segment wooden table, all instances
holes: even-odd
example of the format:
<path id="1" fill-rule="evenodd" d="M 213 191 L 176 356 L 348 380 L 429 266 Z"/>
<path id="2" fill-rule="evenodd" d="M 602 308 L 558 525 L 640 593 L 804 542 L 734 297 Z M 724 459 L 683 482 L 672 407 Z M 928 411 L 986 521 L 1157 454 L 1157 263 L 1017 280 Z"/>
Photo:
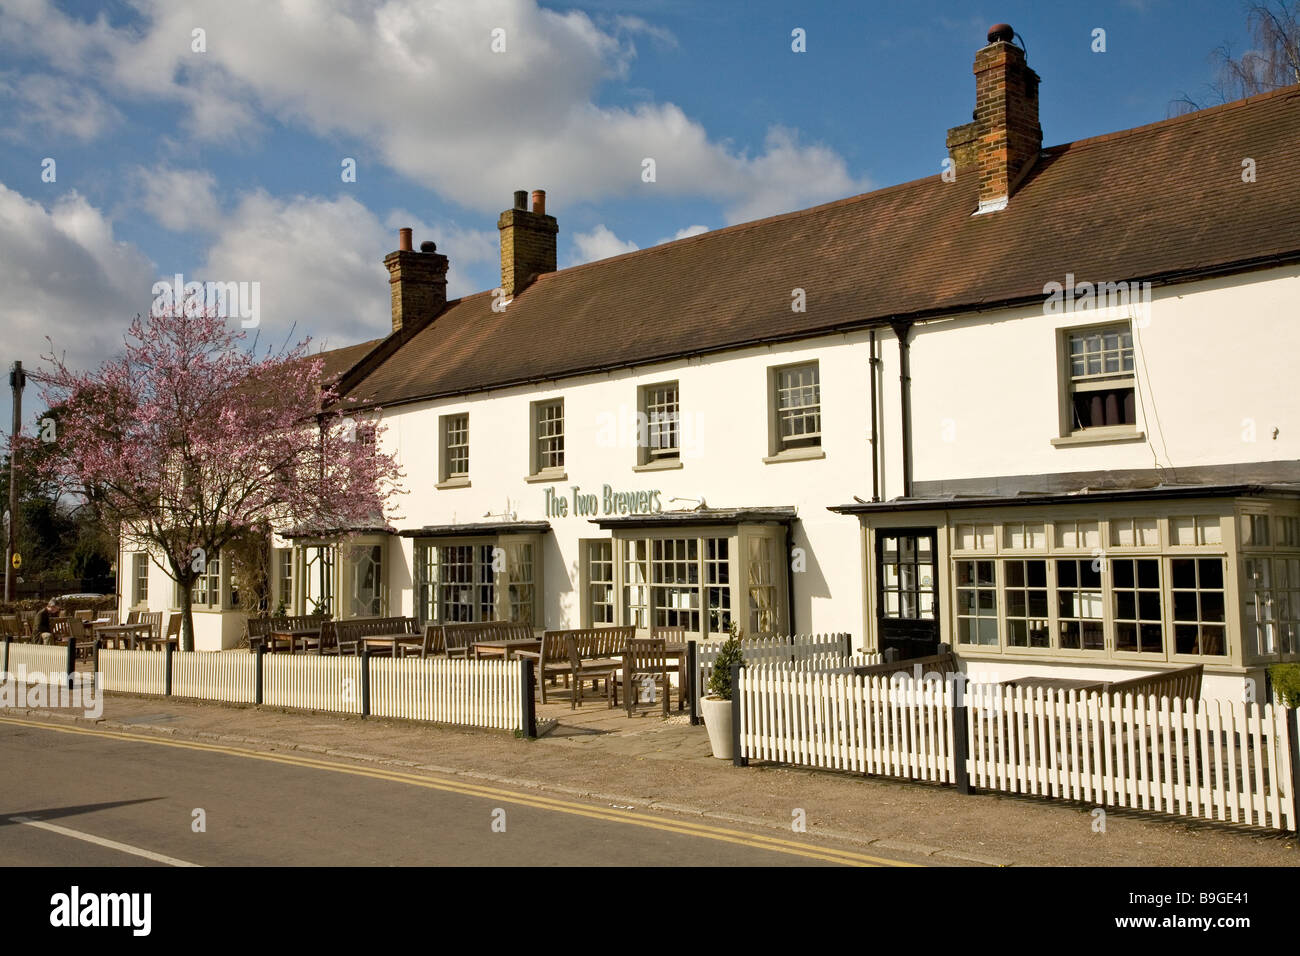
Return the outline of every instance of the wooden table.
<path id="1" fill-rule="evenodd" d="M 472 644 L 474 655 L 476 659 L 500 657 L 508 661 L 513 655 L 528 656 L 540 655 L 541 639 L 533 639 L 515 638 L 508 639 L 477 641 Z"/>
<path id="2" fill-rule="evenodd" d="M 360 639 L 364 647 L 368 649 L 372 647 L 389 649 L 392 655 L 396 658 L 399 645 L 411 644 L 422 645 L 424 634 L 405 632 L 391 634 L 366 636 Z"/>
<path id="3" fill-rule="evenodd" d="M 128 644 L 129 649 L 135 650 L 138 636 L 143 631 L 147 635 L 151 633 L 151 624 L 121 624 L 120 625 L 98 626 L 93 630 L 93 639 L 97 642 L 108 641 L 120 643 L 125 640 Z"/>
<path id="4" fill-rule="evenodd" d="M 290 654 L 295 653 L 298 640 L 302 639 L 304 643 L 303 650 L 307 651 L 306 640 L 315 637 L 319 637 L 321 629 L 316 629 L 276 630 L 268 632 L 265 639 L 273 653 L 279 643 L 286 643 Z"/>

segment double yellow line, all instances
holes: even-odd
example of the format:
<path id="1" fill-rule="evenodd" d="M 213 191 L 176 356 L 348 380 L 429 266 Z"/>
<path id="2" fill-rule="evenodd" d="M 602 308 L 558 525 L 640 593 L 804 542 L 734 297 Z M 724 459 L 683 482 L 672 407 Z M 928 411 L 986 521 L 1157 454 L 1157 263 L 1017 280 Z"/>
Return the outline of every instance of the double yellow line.
<path id="1" fill-rule="evenodd" d="M 322 760 L 297 754 L 269 753 L 191 741 L 165 740 L 150 736 L 114 731 L 62 726 L 40 721 L 0 718 L 0 723 L 70 734 L 76 734 L 219 754 L 370 778 L 549 811 L 701 838 L 833 863 L 855 866 L 908 866 L 912 864 L 770 836 L 631 811 L 599 807 L 556 798 L 412 773 L 389 768 L 370 768 Z"/>

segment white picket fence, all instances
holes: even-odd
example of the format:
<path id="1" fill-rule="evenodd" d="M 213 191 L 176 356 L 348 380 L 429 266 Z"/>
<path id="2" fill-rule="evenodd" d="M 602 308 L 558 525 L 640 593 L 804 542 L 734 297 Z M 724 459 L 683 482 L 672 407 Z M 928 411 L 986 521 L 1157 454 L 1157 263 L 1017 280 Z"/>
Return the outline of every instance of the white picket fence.
<path id="1" fill-rule="evenodd" d="M 855 667 L 859 667 L 882 663 L 884 657 L 878 652 L 863 652 L 845 657 L 837 653 L 828 653 L 793 661 L 780 661 L 762 662 L 753 665 L 745 664 L 748 670 L 750 667 L 796 673 L 810 673 L 817 672 L 828 673 L 843 672 Z"/>
<path id="2" fill-rule="evenodd" d="M 746 664 L 756 664 L 782 661 L 787 662 L 817 658 L 836 657 L 843 658 L 849 654 L 850 638 L 846 633 L 834 633 L 752 638 L 744 638 L 741 642 L 742 651 Z M 697 663 L 703 668 L 710 668 L 716 660 L 724 642 L 719 640 L 697 642 L 696 653 Z"/>
<path id="3" fill-rule="evenodd" d="M 166 693 L 166 654 L 154 651 L 101 649 L 98 655 L 98 668 L 103 677 L 102 690 L 131 693 L 162 695 Z"/>
<path id="4" fill-rule="evenodd" d="M 173 652 L 172 696 L 243 703 L 256 703 L 257 686 L 256 657 L 244 651 L 220 652 Z"/>
<path id="5" fill-rule="evenodd" d="M 980 685 L 965 691 L 966 719 L 965 748 L 953 746 L 958 687 L 951 681 L 919 681 L 804 670 L 798 664 L 746 667 L 735 690 L 740 703 L 739 757 L 945 783 L 955 782 L 956 755 L 965 749 L 967 774 L 974 787 L 1292 831 L 1296 829 L 1288 727 L 1284 708 L 1214 699 L 1175 699 Z"/>
<path id="6" fill-rule="evenodd" d="M 369 660 L 370 714 L 377 716 L 430 721 L 503 730 L 524 730 L 522 671 L 520 662 L 405 658 L 399 660 L 376 658 Z M 263 657 L 262 701 L 265 705 L 360 715 L 363 711 L 363 674 L 361 657 L 269 654 Z M 172 696 L 243 703 L 257 702 L 257 657 L 245 652 L 172 652 Z M 100 650 L 99 659 L 104 691 L 165 695 L 167 654 L 153 651 Z M 23 651 L 12 656 L 32 669 L 50 664 L 61 673 L 66 663 L 66 648 L 21 645 Z"/>
<path id="7" fill-rule="evenodd" d="M 1269 704 L 1247 704 L 1224 699 L 1176 699 L 976 685 L 968 696 L 971 783 L 977 787 L 1294 831 L 1289 735 L 1284 710 Z"/>
<path id="8" fill-rule="evenodd" d="M 952 685 L 947 682 L 892 682 L 886 677 L 868 677 L 799 670 L 797 665 L 776 665 L 742 669 L 739 686 L 732 691 L 740 696 L 740 756 L 778 762 L 947 783 L 952 781 Z"/>
<path id="9" fill-rule="evenodd" d="M 362 714 L 361 657 L 348 655 L 334 656 L 272 654 L 264 656 L 263 701 L 265 705 L 329 711 L 356 715 Z"/>
<path id="10" fill-rule="evenodd" d="M 370 712 L 375 716 L 413 719 L 505 730 L 523 730 L 521 681 L 522 671 L 518 661 L 451 660 L 439 658 L 375 658 L 370 661 Z"/>
<path id="11" fill-rule="evenodd" d="M 23 669 L 28 673 L 38 672 L 42 674 L 66 674 L 68 669 L 68 652 L 66 646 L 28 644 L 24 643 L 10 643 L 6 670 L 11 674 L 16 675 Z"/>

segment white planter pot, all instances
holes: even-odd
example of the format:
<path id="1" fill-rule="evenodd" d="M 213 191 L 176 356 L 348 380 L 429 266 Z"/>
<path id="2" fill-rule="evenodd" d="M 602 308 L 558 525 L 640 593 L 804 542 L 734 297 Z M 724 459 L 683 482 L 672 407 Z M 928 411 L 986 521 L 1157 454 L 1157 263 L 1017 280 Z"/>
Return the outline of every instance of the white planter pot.
<path id="1" fill-rule="evenodd" d="M 733 755 L 732 714 L 732 702 L 710 695 L 702 698 L 700 704 L 704 721 L 709 735 L 713 756 L 722 759 L 731 759 Z"/>

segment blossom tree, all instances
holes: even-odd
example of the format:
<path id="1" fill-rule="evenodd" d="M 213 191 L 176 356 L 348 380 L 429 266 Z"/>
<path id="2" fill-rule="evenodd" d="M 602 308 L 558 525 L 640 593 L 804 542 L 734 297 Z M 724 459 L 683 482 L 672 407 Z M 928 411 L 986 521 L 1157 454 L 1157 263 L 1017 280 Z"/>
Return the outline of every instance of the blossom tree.
<path id="1" fill-rule="evenodd" d="M 377 415 L 364 421 L 348 411 L 324 373 L 324 360 L 308 354 L 306 342 L 277 353 L 259 355 L 243 341 L 247 335 L 213 314 L 188 315 L 178 308 L 157 310 L 131 324 L 123 353 L 90 372 L 71 369 L 52 352 L 43 358 L 49 370 L 39 375 L 46 404 L 60 409 L 52 449 L 46 451 L 44 468 L 66 490 L 95 496 L 102 514 L 130 539 L 144 546 L 179 585 L 183 618 L 181 647 L 193 649 L 192 587 L 221 549 L 252 533 L 293 528 L 329 533 L 386 524 L 385 506 L 400 489 L 402 472 L 393 456 L 381 450 L 382 425 Z"/>

